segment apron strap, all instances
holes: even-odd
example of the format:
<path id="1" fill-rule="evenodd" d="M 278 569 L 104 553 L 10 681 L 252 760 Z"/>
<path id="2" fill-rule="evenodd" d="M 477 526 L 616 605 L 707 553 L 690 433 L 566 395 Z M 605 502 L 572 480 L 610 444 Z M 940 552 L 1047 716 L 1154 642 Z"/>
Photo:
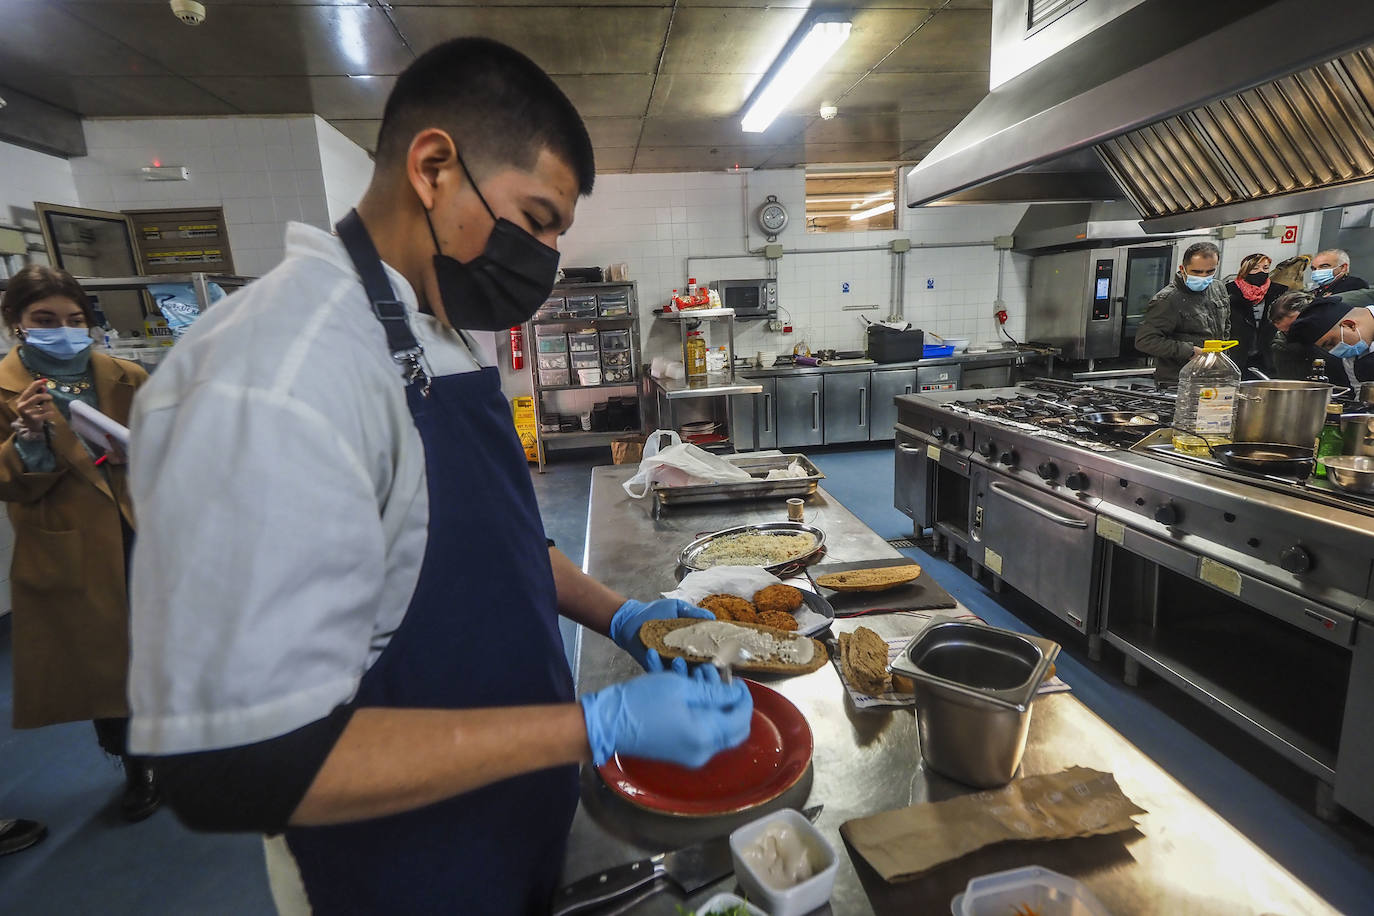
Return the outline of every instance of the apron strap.
<path id="1" fill-rule="evenodd" d="M 337 223 L 335 228 L 360 277 L 374 314 L 383 327 L 391 357 L 403 367 L 403 375 L 408 385 L 420 382 L 422 394 L 428 396 L 430 389 L 430 376 L 424 365 L 424 351 L 409 326 L 405 305 L 397 299 L 378 252 L 355 208 Z"/>

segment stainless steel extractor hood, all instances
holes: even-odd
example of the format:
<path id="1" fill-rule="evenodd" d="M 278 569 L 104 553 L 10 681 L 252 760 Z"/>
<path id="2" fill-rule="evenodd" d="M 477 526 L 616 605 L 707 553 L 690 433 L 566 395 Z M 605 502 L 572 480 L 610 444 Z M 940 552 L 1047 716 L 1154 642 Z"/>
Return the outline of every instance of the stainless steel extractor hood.
<path id="1" fill-rule="evenodd" d="M 994 0 L 993 57 L 1012 62 L 999 68 L 1002 81 L 906 178 L 907 205 L 1017 201 L 1085 201 L 1117 198 L 1135 205 L 1147 233 L 1169 233 L 1374 199 L 1374 3 L 1364 0 L 1210 0 L 1100 0 L 1076 5 L 1055 0 Z M 1048 10 L 1055 18 L 1031 21 Z"/>
<path id="2" fill-rule="evenodd" d="M 1138 213 L 1130 203 L 1122 201 L 1034 204 L 1027 209 L 1014 231 L 1014 250 L 1027 253 L 1044 253 L 1081 248 L 1103 248 L 1170 238 L 1182 233 L 1161 233 L 1148 231 L 1142 227 Z"/>

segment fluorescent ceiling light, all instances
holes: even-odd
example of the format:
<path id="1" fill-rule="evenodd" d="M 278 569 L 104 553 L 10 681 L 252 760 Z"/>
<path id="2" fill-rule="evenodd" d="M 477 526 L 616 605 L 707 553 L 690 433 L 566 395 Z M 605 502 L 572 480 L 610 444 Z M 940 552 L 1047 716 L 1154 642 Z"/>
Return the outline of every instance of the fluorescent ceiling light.
<path id="1" fill-rule="evenodd" d="M 856 209 L 861 206 L 874 202 L 887 199 L 893 197 L 893 192 L 888 191 L 866 197 L 851 205 L 851 209 Z"/>
<path id="2" fill-rule="evenodd" d="M 373 74 L 348 74 L 348 78 L 358 80 L 372 80 L 377 78 L 377 75 Z"/>
<path id="3" fill-rule="evenodd" d="M 888 202 L 850 216 L 850 221 L 861 221 L 895 210 L 895 202 Z"/>
<path id="4" fill-rule="evenodd" d="M 817 73 L 847 39 L 851 28 L 851 22 L 820 21 L 813 23 L 808 33 L 771 76 L 741 120 L 742 131 L 756 133 L 764 131 L 807 82 Z"/>

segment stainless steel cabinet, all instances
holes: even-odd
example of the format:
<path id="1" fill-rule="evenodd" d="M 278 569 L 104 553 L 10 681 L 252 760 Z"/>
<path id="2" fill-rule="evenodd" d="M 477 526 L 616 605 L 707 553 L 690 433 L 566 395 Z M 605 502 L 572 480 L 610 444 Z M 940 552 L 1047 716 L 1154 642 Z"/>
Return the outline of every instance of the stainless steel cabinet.
<path id="1" fill-rule="evenodd" d="M 932 366 L 922 366 L 917 369 L 917 383 L 918 391 L 931 391 L 954 390 L 960 387 L 962 368 L 961 363 L 952 363 Z"/>
<path id="2" fill-rule="evenodd" d="M 894 398 L 899 395 L 910 394 L 915 390 L 917 373 L 915 369 L 892 369 L 888 370 L 873 370 L 870 374 L 870 400 L 869 439 L 875 441 L 894 439 L 894 427 L 897 422 L 897 412 Z"/>
<path id="3" fill-rule="evenodd" d="M 856 372 L 830 373 L 825 376 L 824 388 L 823 435 L 825 444 L 867 441 L 869 437 L 869 398 L 870 372 Z"/>
<path id="4" fill-rule="evenodd" d="M 776 423 L 777 435 L 776 446 L 785 448 L 823 444 L 824 439 L 823 426 L 823 398 L 824 376 L 820 374 L 795 377 L 781 377 L 776 380 Z"/>
<path id="5" fill-rule="evenodd" d="M 962 369 L 960 389 L 972 389 L 1005 387 L 1013 385 L 1013 365 L 1009 364 L 970 368 L 966 366 Z"/>
<path id="6" fill-rule="evenodd" d="M 762 393 L 731 396 L 731 437 L 738 451 L 750 451 L 777 448 L 777 417 L 776 402 L 777 380 L 773 378 L 751 379 L 762 386 Z"/>

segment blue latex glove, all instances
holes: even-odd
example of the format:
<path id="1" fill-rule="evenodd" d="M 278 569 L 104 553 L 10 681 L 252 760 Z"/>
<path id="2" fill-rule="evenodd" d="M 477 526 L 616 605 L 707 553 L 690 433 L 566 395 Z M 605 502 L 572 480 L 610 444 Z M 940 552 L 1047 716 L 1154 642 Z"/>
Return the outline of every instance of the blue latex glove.
<path id="1" fill-rule="evenodd" d="M 718 752 L 741 744 L 749 735 L 753 708 L 751 695 L 742 679 L 725 686 L 713 665 L 701 665 L 689 676 L 681 659 L 674 660 L 673 670 L 663 671 L 656 652 L 651 652 L 649 662 L 661 669 L 580 697 L 594 764 L 602 765 L 615 753 L 671 762 L 694 768 L 702 766 Z"/>
<path id="2" fill-rule="evenodd" d="M 642 625 L 648 621 L 660 619 L 693 618 L 707 620 L 716 619 L 710 612 L 682 600 L 665 598 L 645 603 L 633 599 L 627 600 L 616 612 L 610 621 L 609 635 L 617 645 L 632 656 L 645 670 L 651 670 L 646 662 L 647 649 L 639 638 L 639 631 Z"/>

